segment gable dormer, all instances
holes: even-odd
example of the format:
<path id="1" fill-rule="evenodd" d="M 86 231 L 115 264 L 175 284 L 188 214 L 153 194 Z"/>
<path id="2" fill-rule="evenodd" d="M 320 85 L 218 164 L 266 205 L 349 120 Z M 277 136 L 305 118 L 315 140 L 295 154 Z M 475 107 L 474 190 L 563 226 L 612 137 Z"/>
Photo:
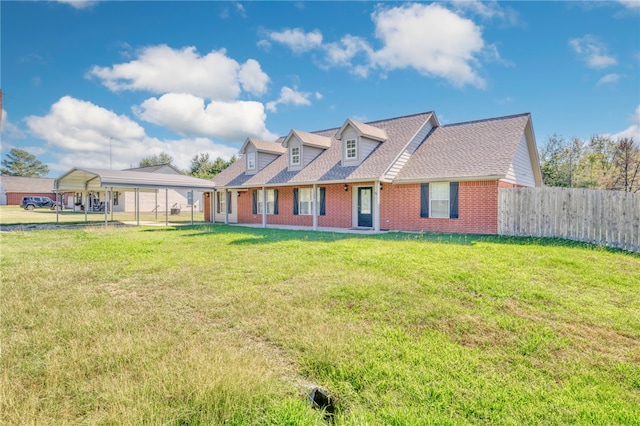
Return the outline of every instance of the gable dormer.
<path id="1" fill-rule="evenodd" d="M 244 157 L 245 165 L 245 174 L 252 175 L 257 173 L 281 155 L 285 153 L 287 149 L 277 142 L 269 142 L 254 138 L 247 138 L 239 152 Z"/>
<path id="2" fill-rule="evenodd" d="M 359 165 L 379 144 L 385 142 L 388 138 L 385 130 L 377 127 L 356 121 L 348 118 L 336 134 L 335 138 L 342 141 L 342 166 L 348 166 Z"/>
<path id="3" fill-rule="evenodd" d="M 293 171 L 300 170 L 305 167 L 325 150 L 331 146 L 331 139 L 327 137 L 322 136 L 297 130 L 291 130 L 282 145 L 288 150 L 288 170 Z"/>

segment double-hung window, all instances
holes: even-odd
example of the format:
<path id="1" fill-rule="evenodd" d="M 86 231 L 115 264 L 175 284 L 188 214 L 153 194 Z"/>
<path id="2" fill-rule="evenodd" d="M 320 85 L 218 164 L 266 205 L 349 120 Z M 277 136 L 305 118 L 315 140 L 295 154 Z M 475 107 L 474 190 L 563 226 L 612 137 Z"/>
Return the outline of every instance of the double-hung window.
<path id="1" fill-rule="evenodd" d="M 313 215 L 313 188 L 293 188 L 293 215 Z M 318 187 L 316 197 L 317 195 L 318 211 L 320 216 L 324 216 L 326 208 L 326 187 Z"/>
<path id="2" fill-rule="evenodd" d="M 350 139 L 345 142 L 346 146 L 346 150 L 345 157 L 348 160 L 352 160 L 357 159 L 357 140 L 355 139 Z"/>
<path id="3" fill-rule="evenodd" d="M 421 195 L 420 200 L 420 216 L 424 218 L 447 218 L 458 219 L 458 194 L 459 182 L 433 182 L 431 183 L 425 183 L 421 184 L 420 191 Z"/>
<path id="4" fill-rule="evenodd" d="M 266 191 L 266 213 L 270 215 L 278 214 L 278 190 L 271 189 Z M 263 190 L 253 190 L 253 202 L 254 206 L 253 211 L 254 214 L 262 214 L 264 210 L 265 206 L 263 196 Z"/>
<path id="5" fill-rule="evenodd" d="M 256 166 L 256 153 L 254 152 L 249 152 L 247 155 L 247 169 L 252 170 L 254 170 Z"/>
<path id="6" fill-rule="evenodd" d="M 300 147 L 292 147 L 291 150 L 291 165 L 295 166 L 300 165 Z"/>

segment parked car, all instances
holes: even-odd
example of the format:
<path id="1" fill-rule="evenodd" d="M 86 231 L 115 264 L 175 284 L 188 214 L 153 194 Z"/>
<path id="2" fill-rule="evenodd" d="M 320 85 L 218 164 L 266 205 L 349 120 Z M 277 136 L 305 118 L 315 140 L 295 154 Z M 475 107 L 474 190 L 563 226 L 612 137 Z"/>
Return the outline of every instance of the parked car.
<path id="1" fill-rule="evenodd" d="M 36 208 L 49 208 L 52 210 L 56 210 L 56 202 L 49 197 L 33 196 L 28 196 L 24 197 L 23 196 L 20 206 L 27 210 L 32 210 Z"/>

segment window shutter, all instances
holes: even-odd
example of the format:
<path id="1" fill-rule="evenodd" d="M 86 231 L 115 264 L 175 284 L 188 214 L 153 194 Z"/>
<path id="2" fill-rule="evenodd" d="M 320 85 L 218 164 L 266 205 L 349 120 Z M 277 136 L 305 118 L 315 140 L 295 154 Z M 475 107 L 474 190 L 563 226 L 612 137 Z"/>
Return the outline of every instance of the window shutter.
<path id="1" fill-rule="evenodd" d="M 278 210 L 278 189 L 274 189 L 274 213 L 272 214 L 276 215 L 279 213 Z"/>
<path id="2" fill-rule="evenodd" d="M 252 212 L 253 214 L 257 214 L 257 190 L 253 190 L 252 193 Z"/>
<path id="3" fill-rule="evenodd" d="M 458 219 L 458 192 L 459 182 L 450 182 L 450 218 Z"/>
<path id="4" fill-rule="evenodd" d="M 226 199 L 227 211 L 228 213 L 232 213 L 232 206 L 231 197 L 232 193 L 231 192 L 227 192 L 226 195 Z"/>
<path id="5" fill-rule="evenodd" d="M 294 215 L 298 215 L 299 214 L 298 209 L 299 209 L 298 202 L 298 188 L 294 188 L 293 191 L 293 213 Z"/>
<path id="6" fill-rule="evenodd" d="M 324 187 L 320 187 L 322 188 L 319 188 L 320 197 L 320 201 L 319 214 L 323 217 L 326 213 L 326 188 Z"/>
<path id="7" fill-rule="evenodd" d="M 216 211 L 218 214 L 221 213 L 220 207 L 221 197 L 221 192 L 216 192 Z"/>
<path id="8" fill-rule="evenodd" d="M 429 183 L 422 183 L 420 189 L 421 196 L 420 201 L 420 218 L 429 218 Z"/>

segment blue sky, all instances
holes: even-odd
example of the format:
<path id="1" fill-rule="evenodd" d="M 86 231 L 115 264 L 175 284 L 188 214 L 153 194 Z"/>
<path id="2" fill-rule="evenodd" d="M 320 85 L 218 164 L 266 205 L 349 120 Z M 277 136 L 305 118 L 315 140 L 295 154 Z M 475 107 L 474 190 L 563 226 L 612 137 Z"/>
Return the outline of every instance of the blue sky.
<path id="1" fill-rule="evenodd" d="M 87 2 L 81 1 L 1 2 L 2 155 L 14 146 L 29 151 L 50 167 L 50 176 L 56 177 L 74 167 L 125 168 L 135 165 L 144 157 L 166 151 L 179 167 L 187 168 L 194 155 L 205 152 L 229 159 L 249 136 L 272 140 L 294 129 L 313 131 L 341 126 L 346 118 L 369 121 L 434 110 L 442 124 L 531 112 L 538 146 L 542 146 L 551 133 L 586 139 L 595 134 L 640 138 L 640 0 L 596 2 L 498 2 L 492 1 L 406 2 L 177 2 L 147 1 Z"/>

